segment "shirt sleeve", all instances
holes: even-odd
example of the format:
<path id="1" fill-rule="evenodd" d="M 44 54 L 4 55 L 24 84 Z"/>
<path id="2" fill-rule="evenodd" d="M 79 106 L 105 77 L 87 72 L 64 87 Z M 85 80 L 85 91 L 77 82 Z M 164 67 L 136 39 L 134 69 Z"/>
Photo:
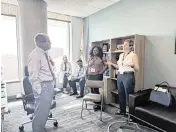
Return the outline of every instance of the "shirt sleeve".
<path id="1" fill-rule="evenodd" d="M 139 71 L 140 70 L 138 58 L 136 54 L 134 53 L 132 57 L 133 63 L 134 63 L 134 67 L 135 71 Z"/>
<path id="2" fill-rule="evenodd" d="M 119 58 L 117 62 L 118 66 L 121 62 L 122 60 L 123 53 L 119 55 Z"/>
<path id="3" fill-rule="evenodd" d="M 80 79 L 86 76 L 86 67 L 83 67 L 83 70 L 79 76 L 78 79 Z"/>
<path id="4" fill-rule="evenodd" d="M 38 55 L 31 55 L 33 56 L 29 56 L 28 65 L 29 79 L 34 90 L 39 93 L 41 92 L 41 85 L 39 79 L 39 73 L 41 65 L 40 60 Z"/>
<path id="5" fill-rule="evenodd" d="M 107 62 L 107 58 L 105 57 L 102 58 L 103 62 Z"/>

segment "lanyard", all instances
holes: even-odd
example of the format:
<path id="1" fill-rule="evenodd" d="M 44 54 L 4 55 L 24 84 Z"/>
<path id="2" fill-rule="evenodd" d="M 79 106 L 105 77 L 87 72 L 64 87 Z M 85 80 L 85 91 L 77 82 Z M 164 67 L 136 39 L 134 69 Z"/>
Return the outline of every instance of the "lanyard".
<path id="1" fill-rule="evenodd" d="M 123 61 L 124 63 L 124 59 L 132 52 L 130 50 L 125 57 L 125 53 L 124 53 L 122 61 L 122 66 L 124 66 Z"/>

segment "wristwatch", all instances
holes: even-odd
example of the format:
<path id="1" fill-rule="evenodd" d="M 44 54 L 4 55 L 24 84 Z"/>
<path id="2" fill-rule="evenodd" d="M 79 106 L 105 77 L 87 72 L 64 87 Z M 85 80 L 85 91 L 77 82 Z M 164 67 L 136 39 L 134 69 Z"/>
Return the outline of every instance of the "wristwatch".
<path id="1" fill-rule="evenodd" d="M 133 66 L 130 67 L 133 68 L 134 68 L 134 64 Z"/>

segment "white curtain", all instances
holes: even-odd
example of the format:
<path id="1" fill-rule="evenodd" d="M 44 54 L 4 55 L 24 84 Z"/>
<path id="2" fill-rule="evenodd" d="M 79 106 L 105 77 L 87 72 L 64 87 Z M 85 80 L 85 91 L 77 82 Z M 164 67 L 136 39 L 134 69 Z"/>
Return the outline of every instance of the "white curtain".
<path id="1" fill-rule="evenodd" d="M 83 46 L 84 44 L 83 48 L 84 46 L 83 51 L 83 59 L 86 64 L 88 60 L 89 48 L 90 43 L 89 42 L 89 17 L 88 17 L 84 19 L 84 23 L 83 34 Z"/>
<path id="2" fill-rule="evenodd" d="M 71 20 L 71 28 L 70 33 L 71 37 L 70 35 L 71 40 L 70 43 L 71 41 L 70 50 L 70 60 L 72 64 L 72 71 L 75 72 L 76 66 L 76 62 L 81 56 L 81 52 L 80 52 L 82 40 L 83 34 L 83 19 L 81 18 L 76 17 L 72 17 Z"/>

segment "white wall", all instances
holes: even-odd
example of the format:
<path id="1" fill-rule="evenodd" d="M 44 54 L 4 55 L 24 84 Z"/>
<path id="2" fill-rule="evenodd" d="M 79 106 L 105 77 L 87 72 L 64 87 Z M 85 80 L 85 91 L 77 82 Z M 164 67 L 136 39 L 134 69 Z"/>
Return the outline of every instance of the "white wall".
<path id="1" fill-rule="evenodd" d="M 70 36 L 71 38 L 70 43 L 71 41 L 70 46 L 70 60 L 72 64 L 72 68 L 73 74 L 75 70 L 77 65 L 76 63 L 78 59 L 79 59 L 81 54 L 80 55 L 81 39 L 82 35 L 83 23 L 83 19 L 78 17 L 72 17 L 71 20 L 71 29 L 70 34 L 71 32 Z"/>
<path id="2" fill-rule="evenodd" d="M 8 99 L 14 98 L 17 94 L 19 94 L 23 93 L 22 85 L 21 82 L 17 82 L 13 83 L 7 83 L 6 87 L 7 89 L 7 93 Z"/>
<path id="3" fill-rule="evenodd" d="M 176 54 L 174 54 L 174 35 L 176 32 L 176 0 L 121 0 L 121 1 L 103 10 L 88 17 L 85 22 L 89 21 L 89 42 L 110 38 L 134 34 L 146 35 L 147 39 L 146 39 L 145 62 L 144 88 L 154 87 L 154 83 L 155 84 L 165 80 L 169 82 L 171 86 L 176 86 Z"/>

